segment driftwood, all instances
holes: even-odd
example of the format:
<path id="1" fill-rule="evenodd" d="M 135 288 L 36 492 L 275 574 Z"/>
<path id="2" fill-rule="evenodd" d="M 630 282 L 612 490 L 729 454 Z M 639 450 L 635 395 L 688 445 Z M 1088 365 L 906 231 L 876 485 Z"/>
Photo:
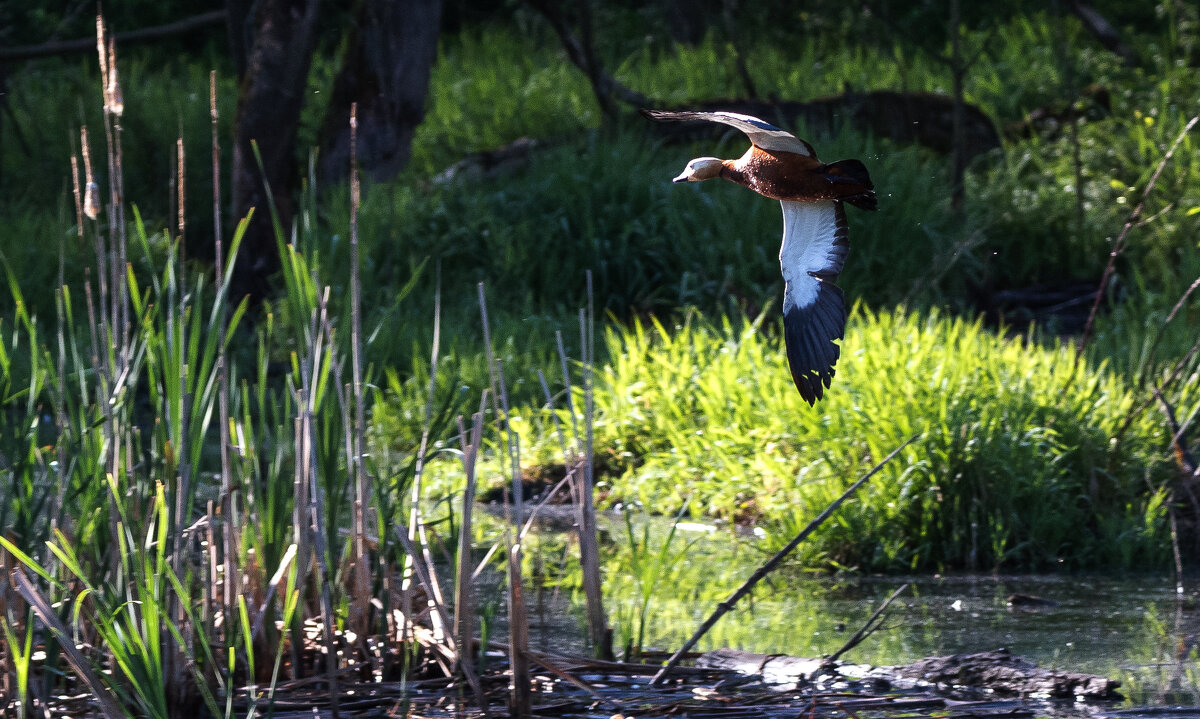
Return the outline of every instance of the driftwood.
<path id="1" fill-rule="evenodd" d="M 903 142 L 913 142 L 944 153 L 951 152 L 954 102 L 951 96 L 925 92 L 874 91 L 865 92 L 847 91 L 841 95 L 802 101 L 721 100 L 691 104 L 686 109 L 715 111 L 722 110 L 749 114 L 791 129 L 798 121 L 804 123 L 808 133 L 830 134 L 847 124 L 859 131 Z M 1001 146 L 1001 138 L 991 119 L 978 107 L 968 104 L 965 108 L 965 156 L 968 160 Z M 701 137 L 700 132 L 712 133 L 713 129 L 707 125 L 691 124 L 661 124 L 656 128 L 667 135 L 684 139 Z"/>
<path id="2" fill-rule="evenodd" d="M 983 691 L 993 695 L 1041 698 L 1086 699 L 1090 700 L 1119 698 L 1119 681 L 1089 674 L 1042 669 L 1031 662 L 1002 649 L 990 652 L 924 658 L 903 666 L 874 666 L 839 662 L 831 666 L 823 659 L 760 654 L 726 649 L 707 653 L 696 659 L 696 665 L 703 668 L 724 669 L 761 676 L 764 682 L 777 685 L 805 684 L 809 676 L 821 672 L 839 682 L 847 681 L 869 685 L 877 690 L 883 687 L 899 689 L 931 688 L 952 692 Z"/>

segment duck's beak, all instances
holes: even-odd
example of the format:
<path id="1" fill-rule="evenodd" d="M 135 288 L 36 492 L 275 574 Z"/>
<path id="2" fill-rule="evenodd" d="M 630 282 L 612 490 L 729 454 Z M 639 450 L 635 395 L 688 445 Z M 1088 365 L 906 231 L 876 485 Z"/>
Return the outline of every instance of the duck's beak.
<path id="1" fill-rule="evenodd" d="M 685 182 L 689 180 L 687 170 L 686 170 L 678 176 L 673 178 L 672 182 L 675 183 Z"/>

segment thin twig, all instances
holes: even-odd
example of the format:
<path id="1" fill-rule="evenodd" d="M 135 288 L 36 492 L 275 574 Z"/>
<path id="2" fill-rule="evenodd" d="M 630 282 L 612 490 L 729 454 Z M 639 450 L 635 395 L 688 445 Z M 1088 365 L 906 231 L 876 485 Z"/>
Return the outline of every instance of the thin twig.
<path id="1" fill-rule="evenodd" d="M 1116 259 L 1123 251 L 1130 231 L 1135 225 L 1140 217 L 1146 202 L 1157 181 L 1178 147 L 1191 129 L 1200 121 L 1200 114 L 1192 118 L 1178 135 L 1153 172 L 1145 188 L 1137 205 L 1128 217 L 1109 254 L 1109 258 L 1103 273 L 1099 287 L 1076 351 L 1075 364 L 1077 366 L 1090 339 L 1098 309 L 1106 293 L 1107 287 L 1115 268 Z"/>
<path id="2" fill-rule="evenodd" d="M 865 638 L 878 629 L 883 614 L 894 600 L 909 587 L 910 583 L 906 582 L 895 590 L 891 594 L 873 613 L 858 631 L 853 634 L 841 648 L 825 659 L 821 666 L 809 676 L 808 681 L 812 682 L 823 672 L 832 667 L 839 658 L 862 642 Z"/>
<path id="3" fill-rule="evenodd" d="M 1165 335 L 1166 328 L 1175 318 L 1182 308 L 1186 305 L 1187 301 L 1200 285 L 1200 277 L 1197 277 L 1181 296 L 1158 329 L 1155 339 L 1149 351 L 1141 373 L 1138 378 L 1137 387 L 1142 387 L 1144 383 L 1146 374 Z"/>
<path id="4" fill-rule="evenodd" d="M 674 653 L 663 668 L 658 671 L 650 681 L 651 686 L 660 684 L 666 676 L 722 616 L 731 610 L 738 600 L 747 595 L 758 582 L 769 574 L 805 539 L 830 517 L 835 511 L 888 462 L 896 456 L 907 446 L 918 439 L 922 435 L 918 434 L 911 437 L 895 449 L 852 485 L 837 499 L 815 518 L 794 538 L 761 567 L 727 599 L 719 604 L 717 608 L 684 645 Z"/>

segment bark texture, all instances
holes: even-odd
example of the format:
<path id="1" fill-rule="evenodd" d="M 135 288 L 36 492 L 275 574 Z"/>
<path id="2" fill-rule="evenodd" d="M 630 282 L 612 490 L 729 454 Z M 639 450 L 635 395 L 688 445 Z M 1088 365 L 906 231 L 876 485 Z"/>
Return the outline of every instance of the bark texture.
<path id="1" fill-rule="evenodd" d="M 348 178 L 350 155 L 349 114 L 351 103 L 358 102 L 358 160 L 362 174 L 370 182 L 390 181 L 405 168 L 411 156 L 411 144 L 416 129 L 423 119 L 431 70 L 435 61 L 443 0 L 365 0 L 360 6 L 347 48 L 347 55 L 336 79 L 330 104 L 322 127 L 319 167 L 320 179 L 327 186 Z"/>
<path id="2" fill-rule="evenodd" d="M 268 200 L 268 187 L 284 232 L 288 233 L 294 208 L 292 198 L 297 176 L 295 144 L 308 74 L 314 49 L 317 12 L 317 0 L 261 0 L 254 5 L 249 21 L 253 34 L 245 51 L 245 70 L 240 79 L 231 186 L 233 220 L 240 220 L 252 207 L 257 210 L 247 230 L 235 270 L 233 289 L 236 297 L 247 294 L 256 300 L 266 296 L 270 276 L 281 267 Z M 244 3 L 230 2 L 230 19 L 245 9 Z M 262 160 L 261 171 L 251 145 L 256 143 Z M 241 23 L 231 22 L 231 32 L 241 38 L 236 29 Z"/>

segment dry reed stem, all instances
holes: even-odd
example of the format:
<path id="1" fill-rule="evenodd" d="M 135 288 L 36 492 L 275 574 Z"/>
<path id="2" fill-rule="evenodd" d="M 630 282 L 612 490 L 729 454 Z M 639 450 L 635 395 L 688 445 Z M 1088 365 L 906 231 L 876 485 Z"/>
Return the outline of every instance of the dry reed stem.
<path id="1" fill-rule="evenodd" d="M 322 354 L 333 351 L 332 340 L 323 330 L 328 324 L 328 302 L 331 290 L 327 285 L 319 296 L 317 310 L 313 313 L 309 364 L 301 364 L 307 402 L 304 409 L 307 449 L 309 453 L 310 528 L 318 573 L 315 578 L 319 591 L 326 655 L 326 677 L 329 684 L 332 714 L 335 719 L 339 718 L 338 677 L 338 654 L 334 635 L 333 610 L 329 564 L 330 558 L 325 535 L 327 513 L 324 508 L 324 498 L 317 474 L 318 460 L 314 421 L 316 410 L 315 376 L 322 364 Z"/>
<path id="2" fill-rule="evenodd" d="M 521 561 L 521 542 L 512 540 L 512 531 L 510 526 L 505 532 L 508 549 L 507 555 L 510 650 L 510 666 L 512 682 L 510 700 L 510 715 L 516 717 L 529 717 L 531 712 L 528 615 L 523 596 L 523 583 Z"/>
<path id="3" fill-rule="evenodd" d="M 293 545 L 297 547 L 298 584 L 306 583 L 310 565 L 309 550 L 309 533 L 305 530 L 305 526 L 308 468 L 308 453 L 306 447 L 307 432 L 303 414 L 304 394 L 302 389 L 297 398 L 297 407 L 300 412 L 293 420 L 294 464 L 293 487 Z M 300 664 L 300 652 L 303 645 L 303 635 L 299 621 L 294 621 L 291 628 L 291 678 L 296 681 L 303 676 Z M 228 578 L 227 577 L 223 605 L 229 607 Z M 226 645 L 232 642 L 226 626 Z M 224 615 L 227 624 L 232 615 L 228 613 Z"/>
<path id="4" fill-rule="evenodd" d="M 238 539 L 240 535 L 234 486 L 230 440 L 231 426 L 229 406 L 229 380 L 224 336 L 228 330 L 228 313 L 227 309 L 229 284 L 226 275 L 221 216 L 219 117 L 215 71 L 210 71 L 209 84 L 213 195 L 214 264 L 217 289 L 215 302 L 219 303 L 217 327 L 223 338 L 218 342 L 215 364 L 218 383 L 218 426 L 221 473 L 220 482 L 220 499 L 223 518 L 222 528 L 225 572 L 224 593 L 222 600 L 223 616 L 232 617 L 234 595 L 238 592 L 236 559 L 241 553 Z M 230 265 L 236 260 L 231 258 Z"/>
<path id="5" fill-rule="evenodd" d="M 177 577 L 184 577 L 183 564 L 185 549 L 183 540 L 186 535 L 188 498 L 190 492 L 189 429 L 191 394 L 188 390 L 188 364 L 180 361 L 177 380 L 180 387 L 184 389 L 179 408 L 179 414 L 172 423 L 178 437 L 175 501 L 173 509 L 173 522 L 171 568 Z M 170 280 L 172 291 L 178 282 L 177 302 L 169 298 L 168 349 L 173 355 L 177 349 L 180 357 L 186 356 L 187 338 L 187 322 L 179 321 L 180 337 L 172 337 L 177 318 L 186 317 L 188 313 L 184 272 L 185 261 L 184 257 L 185 157 L 182 137 L 178 137 L 176 144 L 176 178 L 178 223 L 177 254 L 174 261 L 180 269 L 178 277 L 172 271 Z M 183 686 L 183 681 L 187 674 L 187 658 L 183 647 L 176 647 L 176 651 L 167 654 L 168 664 L 167 671 L 168 685 L 177 689 Z M 172 593 L 169 603 L 168 612 L 181 632 L 189 637 L 193 634 L 187 630 L 187 615 L 177 594 Z M 164 410 L 169 409 L 169 401 L 164 400 Z M 176 646 L 172 640 L 169 646 Z"/>
<path id="6" fill-rule="evenodd" d="M 72 635 L 61 622 L 51 603 L 28 578 L 21 567 L 16 567 L 11 574 L 15 590 L 30 606 L 38 617 L 58 639 L 59 646 L 68 662 L 96 700 L 103 715 L 108 719 L 123 719 L 127 714 L 110 691 L 102 678 L 96 672 L 89 661 L 76 647 Z"/>
<path id="7" fill-rule="evenodd" d="M 527 716 L 530 711 L 528 649 L 528 615 L 523 596 L 521 565 L 522 551 L 520 524 L 523 513 L 523 488 L 521 478 L 519 455 L 519 437 L 512 427 L 509 401 L 502 361 L 495 357 L 492 345 L 484 284 L 480 282 L 477 287 L 484 337 L 485 351 L 492 390 L 499 394 L 500 419 L 505 437 L 511 476 L 511 503 L 518 535 L 514 541 L 511 528 L 506 529 L 505 542 L 508 549 L 506 559 L 508 578 L 507 596 L 509 616 L 510 648 L 510 666 L 512 673 L 512 693 L 510 697 L 510 712 L 516 716 Z"/>
<path id="8" fill-rule="evenodd" d="M 409 518 L 409 541 L 416 542 L 416 527 L 421 523 L 419 506 L 422 492 L 422 483 L 431 430 L 433 408 L 435 399 L 437 366 L 439 361 L 441 320 L 441 265 L 439 260 L 435 267 L 434 322 L 430 361 L 430 375 L 427 385 L 421 439 L 415 463 L 410 497 Z M 412 615 L 411 592 L 414 554 L 406 553 L 402 570 L 401 599 L 401 613 L 404 620 L 401 638 L 404 642 L 408 640 L 411 627 L 410 619 Z"/>
<path id="9" fill-rule="evenodd" d="M 472 511 L 475 500 L 477 459 L 482 440 L 484 414 L 482 410 L 473 415 L 469 441 L 460 417 L 458 421 L 463 452 L 462 457 L 466 483 L 463 499 L 456 568 L 454 614 L 454 634 L 459 665 L 464 676 L 472 688 L 481 711 L 488 714 L 488 701 L 475 669 L 472 649 L 474 632 L 474 588 L 471 575 Z"/>
<path id="10" fill-rule="evenodd" d="M 357 165 L 357 103 L 352 103 L 350 113 L 350 160 L 351 200 L 350 233 L 351 337 L 353 400 L 353 452 L 348 459 L 355 488 L 354 521 L 354 551 L 356 556 L 354 579 L 354 599 L 351 625 L 359 636 L 365 636 L 368 632 L 371 605 L 368 549 L 366 539 L 366 528 L 371 492 L 369 475 L 363 463 L 365 453 L 363 444 L 366 428 L 363 389 L 361 309 L 362 293 L 360 270 L 358 215 L 361 203 L 361 183 Z"/>
<path id="11" fill-rule="evenodd" d="M 757 583 L 777 568 L 784 558 L 825 521 L 864 484 L 905 448 L 922 435 L 916 434 L 897 447 L 852 485 L 813 520 L 782 549 L 750 576 L 729 598 L 718 604 L 717 608 L 684 645 L 680 647 L 650 681 L 651 686 L 661 683 L 664 678 L 721 617 L 733 608 L 737 601 L 748 594 Z"/>
<path id="12" fill-rule="evenodd" d="M 214 529 L 216 525 L 215 518 L 216 514 L 214 501 L 210 500 L 206 503 L 206 549 L 205 553 L 207 572 L 202 574 L 202 578 L 205 596 L 201 606 L 201 615 L 206 636 L 216 636 L 215 614 L 212 609 L 221 605 L 221 597 L 218 593 L 219 560 L 217 550 L 216 533 Z"/>
<path id="13" fill-rule="evenodd" d="M 597 657 L 608 660 L 613 658 L 611 635 L 603 605 L 603 597 L 597 528 L 593 495 L 594 476 L 594 308 L 592 275 L 589 270 L 586 275 L 587 309 L 579 314 L 584 397 L 584 429 L 585 433 L 584 470 L 578 481 L 577 491 L 578 507 L 578 532 L 580 544 L 580 559 L 586 603 L 590 642 Z"/>

